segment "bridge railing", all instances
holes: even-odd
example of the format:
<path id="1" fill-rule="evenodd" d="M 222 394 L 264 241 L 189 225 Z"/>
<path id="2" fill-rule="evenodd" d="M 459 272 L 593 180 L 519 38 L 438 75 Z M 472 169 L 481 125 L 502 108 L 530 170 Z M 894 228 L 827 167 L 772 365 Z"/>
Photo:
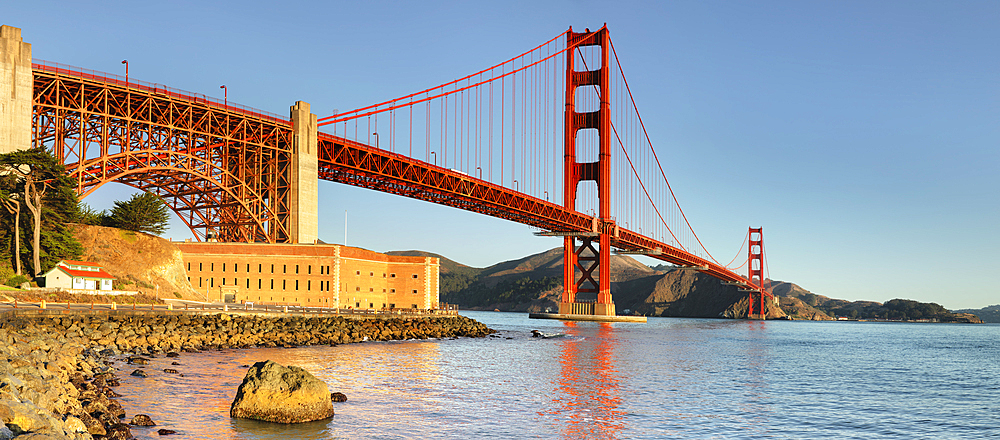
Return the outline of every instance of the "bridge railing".
<path id="1" fill-rule="evenodd" d="M 103 83 L 127 87 L 134 89 L 198 103 L 203 103 L 218 108 L 252 117 L 290 125 L 288 118 L 269 112 L 222 100 L 203 94 L 186 91 L 166 86 L 162 84 L 147 82 L 124 77 L 117 75 L 44 60 L 34 59 L 31 64 L 33 69 L 52 73 L 66 75 Z"/>

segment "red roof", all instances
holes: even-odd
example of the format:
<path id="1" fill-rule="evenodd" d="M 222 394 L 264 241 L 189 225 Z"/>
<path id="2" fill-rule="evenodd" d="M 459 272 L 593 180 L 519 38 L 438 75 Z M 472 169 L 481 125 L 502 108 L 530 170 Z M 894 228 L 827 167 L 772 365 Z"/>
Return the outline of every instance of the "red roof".
<path id="1" fill-rule="evenodd" d="M 114 277 L 106 272 L 102 269 L 95 271 L 70 269 L 70 268 L 61 265 L 57 267 L 63 271 L 72 276 L 76 277 L 91 278 L 114 279 Z"/>
<path id="2" fill-rule="evenodd" d="M 75 277 L 92 278 L 114 279 L 114 277 L 106 272 L 104 270 L 99 264 L 91 262 L 68 260 L 64 260 L 57 267 L 68 274 Z M 82 266 L 93 267 L 99 269 L 95 271 L 72 269 L 65 265 Z"/>
<path id="3" fill-rule="evenodd" d="M 91 262 L 71 260 L 62 260 L 62 262 L 68 265 L 88 266 L 93 267 L 101 267 L 101 265 L 97 263 Z"/>

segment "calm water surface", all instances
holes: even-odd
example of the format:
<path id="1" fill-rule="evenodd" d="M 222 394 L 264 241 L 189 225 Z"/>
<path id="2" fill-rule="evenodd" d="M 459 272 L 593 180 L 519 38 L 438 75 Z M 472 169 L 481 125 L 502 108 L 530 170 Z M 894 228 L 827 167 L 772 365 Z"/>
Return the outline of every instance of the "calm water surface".
<path id="1" fill-rule="evenodd" d="M 698 438 L 1000 438 L 1000 324 L 976 325 L 708 320 L 651 318 L 648 323 L 572 323 L 528 319 L 524 313 L 466 312 L 499 332 L 500 338 L 387 342 L 281 349 L 224 350 L 154 359 L 145 369 L 152 375 L 144 379 L 127 376 L 132 367 L 122 364 L 121 402 L 129 414 L 148 413 L 160 426 L 179 431 L 176 438 L 253 439 L 590 438 L 595 439 Z M 303 367 L 349 397 L 346 403 L 335 403 L 336 416 L 332 420 L 287 426 L 231 419 L 228 410 L 249 364 L 267 359 Z M 531 329 L 566 335 L 549 339 L 531 338 Z M 136 438 L 159 438 L 153 429 L 133 428 Z M 177 368 L 185 377 L 161 373 L 163 368 Z"/>

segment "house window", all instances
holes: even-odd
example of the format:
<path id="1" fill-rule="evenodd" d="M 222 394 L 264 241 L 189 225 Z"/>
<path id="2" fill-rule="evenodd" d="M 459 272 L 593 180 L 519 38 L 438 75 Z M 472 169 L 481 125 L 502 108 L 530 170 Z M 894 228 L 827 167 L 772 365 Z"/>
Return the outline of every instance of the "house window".
<path id="1" fill-rule="evenodd" d="M 360 287 L 356 287 L 356 292 L 360 292 Z"/>
<path id="2" fill-rule="evenodd" d="M 287 273 L 287 265 L 283 265 L 283 273 Z"/>
<path id="3" fill-rule="evenodd" d="M 360 272 L 361 274 L 360 270 L 357 270 L 356 273 L 357 276 L 360 276 Z"/>
<path id="4" fill-rule="evenodd" d="M 262 273 L 262 264 L 259 264 L 258 267 L 258 273 Z"/>
<path id="5" fill-rule="evenodd" d="M 270 290 L 274 290 L 274 279 L 270 279 Z M 273 301 L 273 298 L 272 299 Z"/>
<path id="6" fill-rule="evenodd" d="M 370 272 L 370 277 L 373 277 L 374 276 L 374 272 Z"/>
<path id="7" fill-rule="evenodd" d="M 246 264 L 246 272 L 249 273 L 250 271 L 250 264 L 248 264 L 250 263 Z"/>
<path id="8" fill-rule="evenodd" d="M 271 264 L 271 268 L 270 272 L 273 274 L 274 272 L 274 268 L 275 270 L 274 264 Z"/>
<path id="9" fill-rule="evenodd" d="M 418 275 L 417 274 L 413 274 L 412 277 L 412 278 L 417 279 L 418 277 Z"/>
<path id="10" fill-rule="evenodd" d="M 395 303 L 390 303 L 389 306 L 389 308 L 395 308 Z"/>
<path id="11" fill-rule="evenodd" d="M 417 294 L 419 292 L 415 289 L 413 290 L 412 291 L 413 294 Z"/>
<path id="12" fill-rule="evenodd" d="M 375 290 L 373 288 L 369 288 L 369 291 L 372 292 Z"/>
<path id="13" fill-rule="evenodd" d="M 210 278 L 210 287 L 214 287 L 214 278 Z"/>
<path id="14" fill-rule="evenodd" d="M 311 291 L 311 280 L 307 280 L 307 291 Z"/>
<path id="15" fill-rule="evenodd" d="M 226 263 L 222 263 L 222 268 L 221 272 L 225 272 L 226 270 Z"/>
<path id="16" fill-rule="evenodd" d="M 412 309 L 416 309 L 418 308 L 416 304 L 412 304 L 411 307 Z"/>
<path id="17" fill-rule="evenodd" d="M 383 273 L 383 278 L 386 278 L 387 276 L 387 274 L 385 273 Z"/>
<path id="18" fill-rule="evenodd" d="M 190 271 L 191 269 L 191 264 L 189 261 L 187 264 L 187 270 Z"/>
<path id="19" fill-rule="evenodd" d="M 258 290 L 261 290 L 262 288 L 262 280 L 260 279 L 258 279 Z"/>
<path id="20" fill-rule="evenodd" d="M 200 276 L 198 279 L 199 279 L 199 287 L 203 287 L 203 280 Z"/>
<path id="21" fill-rule="evenodd" d="M 307 274 L 310 274 L 311 276 L 311 265 L 308 265 L 307 268 Z"/>
<path id="22" fill-rule="evenodd" d="M 395 278 L 396 276 L 396 274 L 395 273 L 391 273 L 390 276 L 390 278 Z"/>
<path id="23" fill-rule="evenodd" d="M 214 262 L 212 263 L 210 263 L 210 271 L 213 272 L 214 272 Z"/>
<path id="24" fill-rule="evenodd" d="M 299 272 L 299 266 L 297 263 L 295 266 L 295 274 L 298 274 Z"/>
<path id="25" fill-rule="evenodd" d="M 250 280 L 248 277 L 246 280 L 246 288 L 249 289 L 250 287 Z"/>
<path id="26" fill-rule="evenodd" d="M 282 280 L 282 290 L 286 290 L 287 284 L 287 280 Z"/>
<path id="27" fill-rule="evenodd" d="M 203 263 L 199 263 L 199 271 L 203 271 Z"/>
<path id="28" fill-rule="evenodd" d="M 395 293 L 396 291 L 396 289 L 391 289 L 390 293 Z"/>

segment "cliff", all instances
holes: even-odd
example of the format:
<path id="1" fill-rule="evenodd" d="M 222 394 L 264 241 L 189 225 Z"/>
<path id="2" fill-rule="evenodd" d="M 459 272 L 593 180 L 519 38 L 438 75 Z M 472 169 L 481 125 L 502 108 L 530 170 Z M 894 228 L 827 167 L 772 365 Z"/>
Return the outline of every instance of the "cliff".
<path id="1" fill-rule="evenodd" d="M 148 234 L 107 227 L 72 224 L 72 231 L 85 250 L 80 259 L 102 264 L 107 272 L 116 277 L 115 289 L 139 291 L 151 296 L 157 295 L 161 298 L 179 298 L 197 300 L 204 300 L 204 295 L 198 293 L 190 286 L 183 263 L 182 252 L 168 240 Z"/>

